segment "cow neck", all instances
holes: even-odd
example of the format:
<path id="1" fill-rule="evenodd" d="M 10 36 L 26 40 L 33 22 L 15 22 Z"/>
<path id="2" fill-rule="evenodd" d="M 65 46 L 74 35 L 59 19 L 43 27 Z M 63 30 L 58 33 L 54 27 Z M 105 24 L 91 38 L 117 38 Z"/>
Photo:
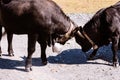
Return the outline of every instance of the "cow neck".
<path id="1" fill-rule="evenodd" d="M 97 49 L 98 49 L 98 44 L 97 46 L 91 38 L 90 40 L 90 38 L 82 28 L 82 31 L 81 31 L 83 35 L 91 44 L 94 50 Z"/>

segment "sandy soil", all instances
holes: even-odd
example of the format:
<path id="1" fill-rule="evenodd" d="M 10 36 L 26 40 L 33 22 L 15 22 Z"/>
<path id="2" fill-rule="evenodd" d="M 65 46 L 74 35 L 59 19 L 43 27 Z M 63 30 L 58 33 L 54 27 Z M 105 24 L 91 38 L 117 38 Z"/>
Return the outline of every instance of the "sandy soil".
<path id="1" fill-rule="evenodd" d="M 52 0 L 58 3 L 57 4 L 65 11 L 63 12 L 70 13 L 93 13 L 102 8 L 107 7 L 116 3 L 117 2 L 119 1 L 117 0 Z"/>
<path id="2" fill-rule="evenodd" d="M 48 47 L 46 52 L 47 54 L 48 63 L 46 66 L 42 66 L 40 56 L 40 48 L 38 42 L 36 46 L 36 51 L 33 55 L 33 59 L 32 57 L 33 63 L 33 71 L 29 72 L 25 72 L 24 69 L 25 61 L 27 54 L 27 36 L 25 35 L 14 35 L 13 44 L 14 52 L 15 56 L 13 57 L 11 57 L 7 56 L 7 43 L 6 36 L 3 37 L 1 42 L 3 54 L 2 58 L 0 58 L 0 80 L 120 80 L 120 75 L 119 77 L 120 71 L 120 67 L 116 68 L 114 68 L 111 66 L 112 62 L 112 53 L 110 47 L 112 45 L 102 47 L 98 52 L 94 60 L 87 60 L 87 58 L 91 52 L 92 50 L 88 51 L 90 52 L 84 53 L 82 52 L 79 45 L 75 43 L 74 39 L 69 40 L 64 46 L 59 54 L 57 53 L 53 53 L 51 49 L 51 47 Z M 91 14 L 73 14 L 69 15 L 77 24 L 82 25 L 91 17 Z M 82 21 L 84 23 L 79 23 Z M 118 52 L 120 53 L 119 50 Z M 120 54 L 119 57 L 120 59 Z"/>

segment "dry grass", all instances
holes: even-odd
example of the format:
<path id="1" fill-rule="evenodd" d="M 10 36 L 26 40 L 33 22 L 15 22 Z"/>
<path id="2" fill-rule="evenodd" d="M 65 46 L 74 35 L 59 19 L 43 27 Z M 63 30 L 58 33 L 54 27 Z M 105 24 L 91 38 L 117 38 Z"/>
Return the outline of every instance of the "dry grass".
<path id="1" fill-rule="evenodd" d="M 107 7 L 111 5 L 116 3 L 117 2 L 119 1 L 117 0 L 53 0 L 53 1 L 57 2 L 58 5 L 67 13 L 93 13 L 102 8 Z"/>

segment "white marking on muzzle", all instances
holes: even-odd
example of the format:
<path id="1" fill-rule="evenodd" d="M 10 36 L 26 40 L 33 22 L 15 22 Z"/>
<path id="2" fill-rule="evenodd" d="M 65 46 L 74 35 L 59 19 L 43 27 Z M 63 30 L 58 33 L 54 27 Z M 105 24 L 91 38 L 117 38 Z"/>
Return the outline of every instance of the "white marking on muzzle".
<path id="1" fill-rule="evenodd" d="M 58 53 L 62 50 L 63 45 L 59 44 L 60 43 L 55 43 L 52 47 L 52 51 Z"/>

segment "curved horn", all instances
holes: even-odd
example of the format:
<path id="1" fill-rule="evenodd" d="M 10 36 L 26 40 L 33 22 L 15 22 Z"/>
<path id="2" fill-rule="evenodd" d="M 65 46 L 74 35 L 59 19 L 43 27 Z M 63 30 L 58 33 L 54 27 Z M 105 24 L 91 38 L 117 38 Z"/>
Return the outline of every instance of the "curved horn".
<path id="1" fill-rule="evenodd" d="M 70 27 L 68 31 L 65 35 L 66 38 L 70 38 L 71 37 L 71 33 L 74 27 L 73 23 L 71 21 L 70 26 Z"/>
<path id="2" fill-rule="evenodd" d="M 77 31 L 77 33 L 80 37 L 85 38 L 80 32 L 81 31 Z"/>

